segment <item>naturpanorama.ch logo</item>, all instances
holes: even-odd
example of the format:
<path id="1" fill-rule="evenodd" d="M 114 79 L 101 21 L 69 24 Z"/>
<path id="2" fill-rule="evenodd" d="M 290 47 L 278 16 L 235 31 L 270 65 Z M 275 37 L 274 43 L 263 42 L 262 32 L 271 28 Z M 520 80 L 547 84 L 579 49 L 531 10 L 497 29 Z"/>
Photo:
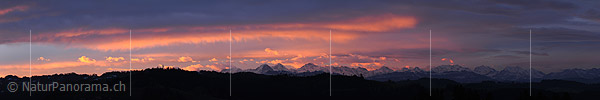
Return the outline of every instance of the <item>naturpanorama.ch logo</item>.
<path id="1" fill-rule="evenodd" d="M 51 92 L 55 91 L 64 92 L 97 92 L 95 91 L 102 92 L 113 92 L 111 91 L 117 92 L 126 91 L 126 85 L 119 81 L 118 83 L 112 84 L 83 84 L 61 83 L 57 82 L 45 83 L 41 83 L 37 82 L 33 84 L 31 84 L 28 82 L 21 82 L 21 84 L 18 83 L 20 82 L 9 82 L 6 87 L 6 89 L 10 92 L 25 91 L 30 92 L 28 91 L 37 92 Z"/>

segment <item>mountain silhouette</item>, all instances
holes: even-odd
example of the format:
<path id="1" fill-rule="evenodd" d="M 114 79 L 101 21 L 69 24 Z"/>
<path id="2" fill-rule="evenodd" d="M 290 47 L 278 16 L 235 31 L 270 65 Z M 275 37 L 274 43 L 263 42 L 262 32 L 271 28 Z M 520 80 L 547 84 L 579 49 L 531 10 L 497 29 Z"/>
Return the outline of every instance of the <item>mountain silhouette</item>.
<path id="1" fill-rule="evenodd" d="M 517 82 L 529 82 L 529 69 L 525 69 L 517 66 L 508 66 L 501 70 L 497 70 L 487 66 L 480 66 L 476 67 L 472 70 L 468 68 L 458 65 L 443 65 L 432 68 L 433 72 L 431 73 L 432 78 L 439 78 L 448 79 L 463 83 L 475 83 L 485 81 Z M 399 70 L 394 70 L 388 67 L 384 66 L 371 71 L 361 67 L 353 68 L 345 66 L 333 66 L 331 70 L 333 74 L 337 75 L 356 76 L 361 76 L 372 80 L 383 81 L 392 80 L 396 81 L 403 80 L 413 80 L 423 78 L 428 78 L 430 73 L 418 67 L 408 68 L 403 68 Z M 532 81 L 539 82 L 542 80 L 548 80 L 555 79 L 575 81 L 585 83 L 600 83 L 600 69 L 592 68 L 594 69 L 567 69 L 560 72 L 555 72 L 547 74 L 532 68 Z M 312 63 L 308 63 L 297 69 L 289 69 L 279 63 L 272 67 L 267 64 L 263 64 L 256 68 L 252 69 L 233 71 L 236 72 L 250 72 L 258 74 L 273 75 L 277 75 L 310 76 L 330 72 L 329 67 L 319 66 Z M 220 72 L 227 72 L 230 70 L 226 69 Z"/>
<path id="2" fill-rule="evenodd" d="M 327 98 L 336 100 L 341 99 L 345 100 L 362 98 L 369 99 L 380 99 L 399 98 L 409 100 L 453 99 L 462 100 L 580 100 L 596 100 L 600 95 L 593 95 L 600 93 L 600 84 L 590 84 L 564 80 L 543 80 L 533 83 L 533 96 L 529 96 L 529 83 L 488 81 L 474 82 L 458 82 L 450 76 L 476 78 L 484 76 L 473 72 L 465 71 L 452 71 L 442 73 L 450 77 L 435 76 L 431 81 L 432 91 L 429 97 L 430 78 L 418 78 L 428 75 L 417 71 L 407 72 L 393 72 L 367 78 L 355 75 L 351 76 L 335 74 L 330 77 L 329 73 L 320 71 L 306 72 L 291 74 L 279 74 L 267 75 L 250 72 L 227 73 L 212 71 L 188 71 L 176 68 L 150 68 L 129 72 L 125 71 L 109 72 L 99 75 L 93 75 L 72 73 L 36 76 L 31 78 L 32 82 L 49 83 L 53 82 L 66 83 L 107 83 L 111 84 L 124 83 L 133 90 L 114 92 L 33 92 L 31 97 L 27 91 L 9 92 L 4 88 L 0 89 L 0 98 L 9 100 L 16 99 L 81 99 L 94 100 L 117 99 L 131 99 L 135 100 L 158 99 L 197 100 L 257 99 L 266 100 L 287 98 L 302 99 Z M 28 82 L 30 78 L 8 75 L 0 79 L 0 85 L 5 86 L 11 82 Z M 407 80 L 383 80 L 383 79 L 403 78 Z M 332 97 L 329 97 L 330 86 L 330 81 Z M 466 72 L 470 73 L 463 76 L 458 75 Z M 260 68 L 268 69 L 266 65 Z M 132 84 L 128 84 L 131 77 Z M 231 88 L 228 87 L 231 80 Z"/>

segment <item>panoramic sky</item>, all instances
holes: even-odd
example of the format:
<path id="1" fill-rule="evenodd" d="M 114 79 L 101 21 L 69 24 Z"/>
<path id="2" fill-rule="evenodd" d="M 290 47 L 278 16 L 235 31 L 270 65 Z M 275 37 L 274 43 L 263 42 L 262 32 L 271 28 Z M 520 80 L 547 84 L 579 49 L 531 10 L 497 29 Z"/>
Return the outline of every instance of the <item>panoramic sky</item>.
<path id="1" fill-rule="evenodd" d="M 187 70 L 221 70 L 229 67 L 230 31 L 232 36 L 231 51 L 232 67 L 244 69 L 255 68 L 262 64 L 272 65 L 280 63 L 289 68 L 298 68 L 307 63 L 325 66 L 329 64 L 329 43 L 331 38 L 332 61 L 334 66 L 362 67 L 373 70 L 385 65 L 393 69 L 420 67 L 427 70 L 429 63 L 429 33 L 431 29 L 432 53 L 432 62 L 434 66 L 455 64 L 471 68 L 484 65 L 499 69 L 509 66 L 529 67 L 529 32 L 532 31 L 532 67 L 547 73 L 572 68 L 600 68 L 600 2 L 589 0 L 444 0 L 383 0 L 379 1 L 363 0 L 255 0 L 251 1 L 225 0 L 208 1 L 204 0 L 177 1 L 147 0 L 110 0 L 108 1 L 0 1 L 0 76 L 10 75 L 29 76 L 30 68 L 30 29 L 31 31 L 31 74 L 36 75 L 76 72 L 76 73 L 99 74 L 110 71 L 128 71 L 130 59 L 134 70 L 160 66 L 180 68 Z"/>

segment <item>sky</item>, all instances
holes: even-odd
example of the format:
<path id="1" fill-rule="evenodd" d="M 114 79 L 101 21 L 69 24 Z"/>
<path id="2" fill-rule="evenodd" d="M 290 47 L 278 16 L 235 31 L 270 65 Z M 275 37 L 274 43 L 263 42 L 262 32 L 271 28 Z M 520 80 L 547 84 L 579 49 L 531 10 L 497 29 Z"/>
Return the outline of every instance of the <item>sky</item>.
<path id="1" fill-rule="evenodd" d="M 531 31 L 532 68 L 548 73 L 574 68 L 600 68 L 600 2 L 589 0 L 401 0 L 295 0 L 291 1 L 277 0 L 256 0 L 250 1 L 228 0 L 193 0 L 185 1 L 135 0 L 105 0 L 101 1 L 0 1 L 0 76 L 11 75 L 25 76 L 34 75 L 45 75 L 59 73 L 101 74 L 110 71 L 128 71 L 130 60 L 132 69 L 141 69 L 157 67 L 171 67 L 194 71 L 201 70 L 211 70 L 218 71 L 229 68 L 230 57 L 233 68 L 249 69 L 264 64 L 273 65 L 279 63 L 293 69 L 308 63 L 313 63 L 320 66 L 329 66 L 331 40 L 331 57 L 333 66 L 361 67 L 372 70 L 385 66 L 395 69 L 419 67 L 426 70 L 429 65 L 429 56 L 430 30 L 431 34 L 432 65 L 459 65 L 470 68 L 485 65 L 500 70 L 507 66 L 529 67 L 529 32 Z M 30 67 L 30 40 L 31 42 L 31 70 Z M 231 57 L 229 54 L 231 42 Z"/>

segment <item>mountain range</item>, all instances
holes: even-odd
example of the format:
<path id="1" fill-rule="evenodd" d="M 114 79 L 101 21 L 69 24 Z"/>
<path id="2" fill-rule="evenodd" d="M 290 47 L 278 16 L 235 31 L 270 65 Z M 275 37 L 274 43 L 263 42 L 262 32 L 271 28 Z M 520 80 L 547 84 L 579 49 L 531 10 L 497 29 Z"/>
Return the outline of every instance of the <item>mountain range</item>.
<path id="1" fill-rule="evenodd" d="M 354 68 L 344 66 L 332 67 L 331 71 L 328 66 L 318 66 L 312 63 L 308 63 L 297 69 L 287 68 L 281 64 L 277 64 L 271 67 L 267 64 L 264 64 L 254 69 L 249 69 L 243 70 L 234 68 L 231 72 L 235 73 L 240 72 L 251 72 L 259 74 L 272 75 L 276 75 L 283 74 L 301 76 L 310 76 L 319 74 L 332 72 L 333 74 L 351 76 L 360 76 L 370 80 L 385 81 L 391 80 L 392 81 L 413 80 L 430 77 L 430 73 L 418 67 L 408 68 L 403 68 L 399 70 L 394 70 L 385 66 L 370 71 L 365 68 L 360 67 Z M 501 70 L 497 70 L 488 66 L 479 66 L 472 69 L 458 65 L 443 65 L 432 68 L 431 77 L 436 78 L 448 79 L 464 83 L 470 83 L 486 81 L 524 82 L 529 82 L 530 77 L 529 70 L 521 67 L 513 66 L 508 66 Z M 600 83 L 600 69 L 596 68 L 590 69 L 568 69 L 558 72 L 544 73 L 535 69 L 531 69 L 531 81 L 538 82 L 542 80 L 556 79 L 565 80 L 576 81 L 584 83 Z M 226 73 L 230 72 L 228 68 L 221 71 Z"/>

